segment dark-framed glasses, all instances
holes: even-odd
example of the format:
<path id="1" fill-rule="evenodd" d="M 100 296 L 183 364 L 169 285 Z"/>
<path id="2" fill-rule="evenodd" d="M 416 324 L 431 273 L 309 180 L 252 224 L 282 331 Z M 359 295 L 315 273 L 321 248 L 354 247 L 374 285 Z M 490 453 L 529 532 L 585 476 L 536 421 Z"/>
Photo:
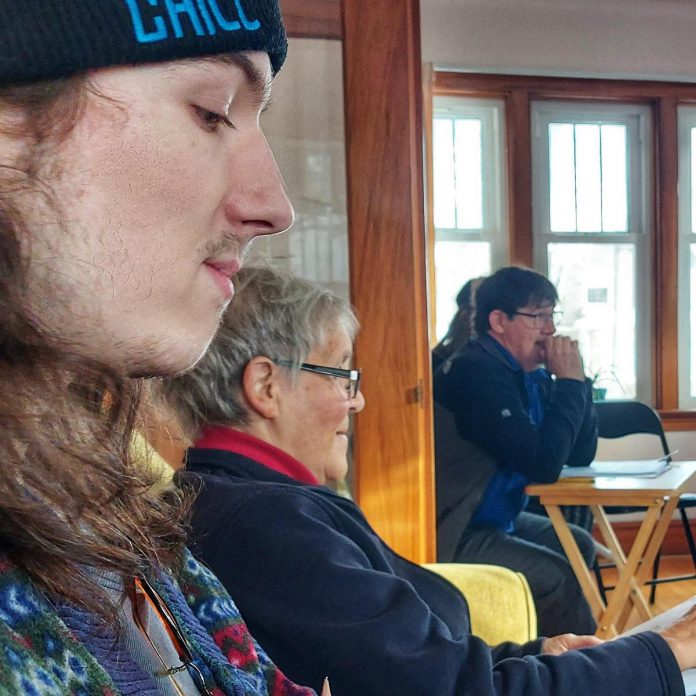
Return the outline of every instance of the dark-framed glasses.
<path id="1" fill-rule="evenodd" d="M 361 376 L 361 369 L 357 368 L 351 369 L 336 368 L 308 363 L 303 362 L 298 365 L 286 360 L 276 360 L 275 362 L 280 365 L 286 367 L 296 367 L 301 370 L 318 374 L 330 376 L 345 381 L 345 391 L 348 398 L 354 400 L 357 396 L 360 388 Z"/>
<path id="2" fill-rule="evenodd" d="M 180 672 L 187 670 L 196 687 L 203 696 L 213 696 L 202 673 L 194 661 L 193 652 L 175 617 L 171 612 L 163 599 L 155 589 L 145 578 L 135 577 L 129 587 L 129 591 L 133 612 L 133 618 L 136 626 L 148 642 L 162 665 L 163 670 L 155 676 L 165 676 L 169 678 L 173 690 L 177 695 L 185 696 L 184 692 L 174 677 Z M 150 636 L 140 611 L 140 599 L 146 602 L 165 630 L 178 657 L 180 664 L 176 665 L 169 665 Z"/>
<path id="3" fill-rule="evenodd" d="M 531 318 L 534 328 L 540 329 L 550 323 L 557 324 L 561 320 L 563 312 L 555 310 L 553 311 L 547 311 L 531 313 L 519 311 L 513 312 L 513 315 L 518 315 Z"/>

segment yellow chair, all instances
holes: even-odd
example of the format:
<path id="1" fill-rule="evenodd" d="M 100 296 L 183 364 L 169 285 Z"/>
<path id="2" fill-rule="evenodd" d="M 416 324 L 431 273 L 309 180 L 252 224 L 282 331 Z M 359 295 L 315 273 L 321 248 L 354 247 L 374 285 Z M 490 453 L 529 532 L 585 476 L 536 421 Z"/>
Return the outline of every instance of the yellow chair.
<path id="1" fill-rule="evenodd" d="M 162 456 L 151 446 L 140 432 L 134 430 L 131 442 L 131 455 L 136 463 L 150 473 L 156 474 L 160 479 L 152 486 L 151 492 L 159 494 L 174 484 L 172 482 L 174 470 Z"/>
<path id="2" fill-rule="evenodd" d="M 473 634 L 492 646 L 507 641 L 518 643 L 524 643 L 537 638 L 537 619 L 535 606 L 527 580 L 522 574 L 503 567 L 479 564 L 438 563 L 425 565 L 426 568 L 442 576 L 458 588 L 466 598 L 469 608 Z"/>

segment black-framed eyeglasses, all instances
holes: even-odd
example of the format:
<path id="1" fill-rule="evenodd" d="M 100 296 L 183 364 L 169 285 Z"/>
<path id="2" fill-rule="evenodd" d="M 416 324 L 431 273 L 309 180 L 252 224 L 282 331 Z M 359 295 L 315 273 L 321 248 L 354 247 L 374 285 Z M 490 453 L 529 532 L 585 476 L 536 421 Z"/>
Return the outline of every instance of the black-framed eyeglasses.
<path id="1" fill-rule="evenodd" d="M 184 696 L 184 692 L 174 678 L 177 673 L 187 670 L 198 690 L 205 696 L 213 696 L 200 669 L 195 663 L 192 649 L 178 623 L 161 596 L 145 578 L 135 577 L 129 588 L 134 622 L 153 649 L 163 667 L 163 672 L 158 675 L 169 677 L 172 688 L 178 694 Z M 140 596 L 144 599 L 162 624 L 180 660 L 180 665 L 167 666 L 166 661 L 151 638 L 138 608 Z"/>
<path id="2" fill-rule="evenodd" d="M 361 376 L 361 369 L 357 368 L 351 369 L 336 368 L 332 367 L 313 364 L 303 362 L 296 366 L 292 361 L 282 360 L 276 360 L 275 362 L 280 365 L 286 367 L 296 367 L 301 370 L 305 371 L 330 376 L 339 379 L 346 380 L 345 389 L 348 399 L 356 399 L 360 388 Z"/>
<path id="3" fill-rule="evenodd" d="M 563 314 L 561 311 L 541 312 L 531 313 L 516 311 L 512 315 L 519 315 L 531 318 L 533 321 L 534 328 L 540 329 L 550 323 L 557 324 L 560 320 Z"/>

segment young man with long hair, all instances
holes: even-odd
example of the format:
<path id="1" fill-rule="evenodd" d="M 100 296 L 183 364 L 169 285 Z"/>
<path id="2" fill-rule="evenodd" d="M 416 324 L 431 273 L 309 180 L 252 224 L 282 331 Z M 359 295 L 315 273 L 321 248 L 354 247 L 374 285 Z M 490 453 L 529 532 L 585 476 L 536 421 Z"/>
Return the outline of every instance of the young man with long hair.
<path id="1" fill-rule="evenodd" d="M 276 0 L 214 0 L 160 3 L 149 0 L 0 0 L 0 459 L 0 692 L 4 694 L 310 694 L 287 680 L 255 644 L 234 605 L 212 574 L 187 552 L 180 522 L 186 507 L 180 498 L 167 501 L 148 493 L 152 480 L 133 459 L 131 444 L 140 420 L 141 376 L 175 374 L 190 368 L 205 351 L 233 294 L 232 281 L 254 236 L 285 230 L 292 222 L 292 209 L 259 122 L 274 76 L 284 62 L 287 44 Z"/>

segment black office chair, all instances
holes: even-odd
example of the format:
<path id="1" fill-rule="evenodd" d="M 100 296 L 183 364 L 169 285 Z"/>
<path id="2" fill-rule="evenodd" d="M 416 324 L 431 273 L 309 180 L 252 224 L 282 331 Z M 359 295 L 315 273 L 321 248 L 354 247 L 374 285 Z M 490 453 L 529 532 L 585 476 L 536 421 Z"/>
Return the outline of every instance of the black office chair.
<path id="1" fill-rule="evenodd" d="M 665 456 L 670 452 L 660 417 L 650 406 L 639 401 L 623 400 L 595 401 L 598 424 L 598 433 L 601 438 L 618 438 L 633 434 L 650 434 L 659 437 Z M 696 494 L 687 493 L 681 496 L 678 504 L 682 525 L 694 566 L 696 571 L 696 548 L 686 510 L 691 507 L 696 507 Z M 657 580 L 661 551 L 658 551 L 654 563 L 652 580 L 645 583 L 651 585 L 650 602 L 654 603 L 656 589 L 658 584 L 696 578 L 696 574 L 668 578 Z M 627 507 L 611 507 L 606 509 L 607 514 L 619 514 L 638 511 L 643 508 Z M 601 578 L 601 573 L 596 571 L 602 596 L 605 590 Z"/>

